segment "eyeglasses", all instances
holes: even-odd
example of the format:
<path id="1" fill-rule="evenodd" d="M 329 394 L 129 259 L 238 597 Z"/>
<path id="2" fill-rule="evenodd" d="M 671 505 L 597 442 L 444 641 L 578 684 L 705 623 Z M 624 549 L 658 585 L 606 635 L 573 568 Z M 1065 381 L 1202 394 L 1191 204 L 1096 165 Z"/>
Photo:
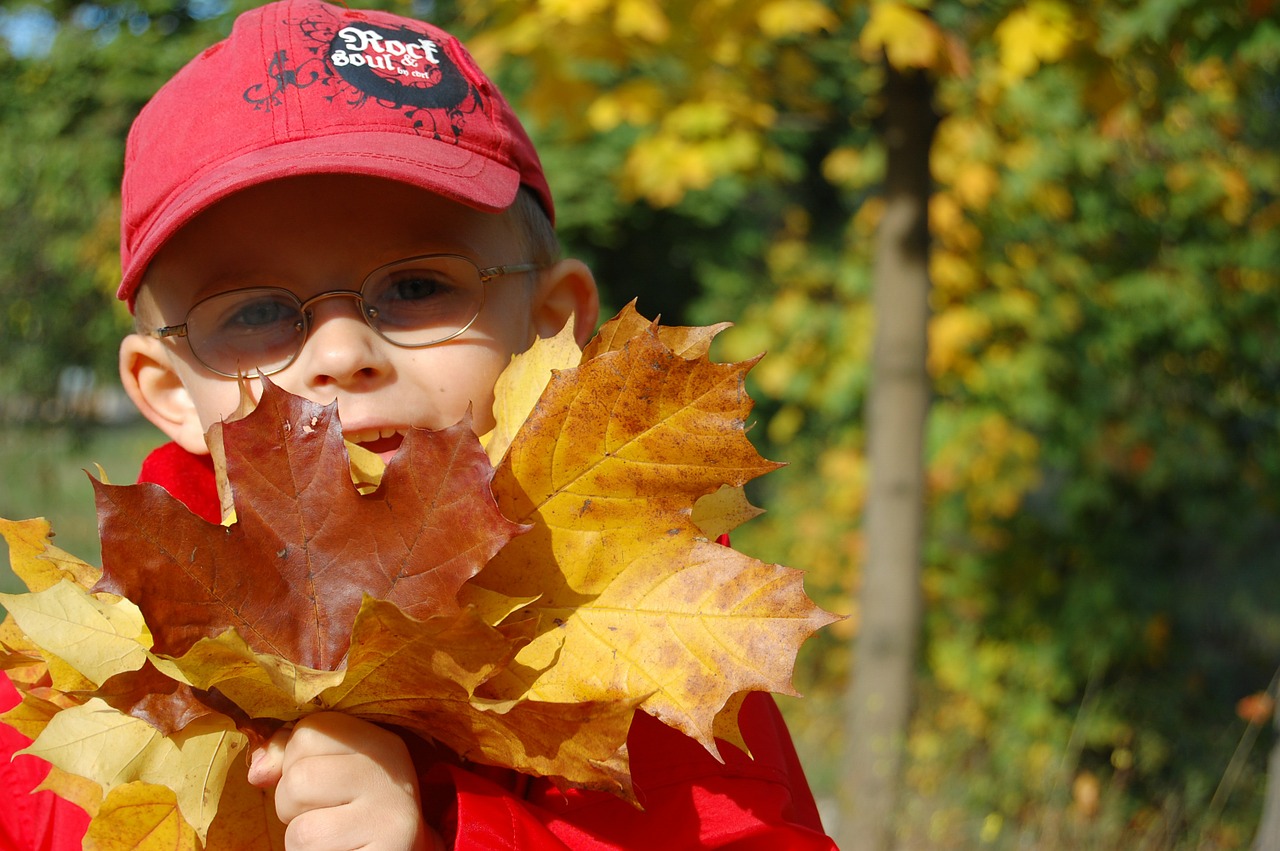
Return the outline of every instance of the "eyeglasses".
<path id="1" fill-rule="evenodd" d="M 365 323 L 386 341 L 402 348 L 420 348 L 440 344 L 460 336 L 477 320 L 485 302 L 485 284 L 498 277 L 541 270 L 540 264 L 515 264 L 480 268 L 468 258 L 445 253 L 411 257 L 379 267 L 367 276 L 358 291 L 342 290 L 323 292 L 303 301 L 289 290 L 270 287 L 243 288 L 214 295 L 193 304 L 182 324 L 160 327 L 150 333 L 155 338 L 186 337 L 194 356 L 213 372 L 230 378 L 256 373 L 269 375 L 282 371 L 296 359 L 309 335 L 315 302 L 337 297 L 356 299 Z"/>

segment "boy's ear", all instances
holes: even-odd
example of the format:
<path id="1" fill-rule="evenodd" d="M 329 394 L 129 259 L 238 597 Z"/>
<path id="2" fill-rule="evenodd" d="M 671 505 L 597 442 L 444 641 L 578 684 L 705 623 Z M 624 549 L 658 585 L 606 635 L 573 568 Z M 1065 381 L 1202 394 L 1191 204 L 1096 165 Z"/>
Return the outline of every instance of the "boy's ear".
<path id="1" fill-rule="evenodd" d="M 595 330 L 600 308 L 598 289 L 592 273 L 584 263 L 575 259 L 565 259 L 554 264 L 541 274 L 532 305 L 535 330 L 542 337 L 551 337 L 560 331 L 571 316 L 575 317 L 574 334 L 579 345 L 586 345 Z"/>
<path id="2" fill-rule="evenodd" d="M 169 354 L 161 340 L 131 333 L 122 340 L 119 355 L 119 373 L 125 392 L 144 416 L 172 440 L 193 454 L 209 454 L 204 438 L 204 432 L 190 394 L 170 361 Z"/>

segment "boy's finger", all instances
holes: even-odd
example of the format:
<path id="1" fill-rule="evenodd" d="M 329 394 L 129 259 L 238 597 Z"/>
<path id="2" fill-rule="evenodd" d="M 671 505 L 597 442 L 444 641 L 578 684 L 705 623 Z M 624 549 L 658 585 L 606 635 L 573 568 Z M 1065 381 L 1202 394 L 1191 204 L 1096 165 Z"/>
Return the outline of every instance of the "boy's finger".
<path id="1" fill-rule="evenodd" d="M 386 729 L 344 713 L 328 711 L 308 715 L 295 725 L 286 758 L 286 766 L 296 759 L 308 756 L 358 754 L 368 756 L 381 762 L 402 746 L 400 738 Z"/>
<path id="2" fill-rule="evenodd" d="M 264 746 L 256 749 L 251 753 L 248 780 L 252 785 L 263 788 L 271 787 L 280 780 L 283 768 L 285 751 L 290 732 L 287 728 L 282 728 L 275 733 Z"/>

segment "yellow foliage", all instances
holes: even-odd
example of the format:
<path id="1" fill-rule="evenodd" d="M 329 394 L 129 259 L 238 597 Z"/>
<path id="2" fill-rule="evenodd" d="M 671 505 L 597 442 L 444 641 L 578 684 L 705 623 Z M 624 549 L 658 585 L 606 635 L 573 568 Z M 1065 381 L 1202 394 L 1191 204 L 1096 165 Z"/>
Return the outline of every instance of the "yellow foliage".
<path id="1" fill-rule="evenodd" d="M 1224 197 L 1222 208 L 1222 215 L 1230 224 L 1239 225 L 1245 221 L 1249 213 L 1252 200 L 1252 193 L 1247 176 L 1238 168 L 1221 163 L 1214 163 L 1212 171 L 1219 181 Z"/>
<path id="2" fill-rule="evenodd" d="M 967 208 L 977 211 L 982 211 L 999 188 L 999 178 L 994 168 L 984 162 L 971 162 L 966 164 L 958 171 L 953 184 L 956 195 Z"/>
<path id="3" fill-rule="evenodd" d="M 770 0 L 758 12 L 757 19 L 761 29 L 766 37 L 773 39 L 834 29 L 840 21 L 832 10 L 816 0 Z"/>
<path id="4" fill-rule="evenodd" d="M 670 36 L 670 24 L 660 5 L 650 0 L 618 0 L 616 9 L 615 30 L 620 37 L 636 37 L 652 43 L 661 43 Z"/>
<path id="5" fill-rule="evenodd" d="M 1197 176 L 1197 168 L 1186 162 L 1179 161 L 1172 164 L 1166 171 L 1165 182 L 1169 191 L 1175 194 L 1185 191 L 1193 184 Z"/>
<path id="6" fill-rule="evenodd" d="M 765 256 L 767 265 L 773 278 L 782 283 L 794 270 L 806 268 L 809 253 L 807 243 L 801 239 L 783 238 L 771 244 L 768 248 Z"/>
<path id="7" fill-rule="evenodd" d="M 1035 248 L 1026 243 L 1013 243 L 1006 249 L 1006 253 L 1015 268 L 1024 272 L 1035 268 L 1039 260 L 1039 255 Z"/>
<path id="8" fill-rule="evenodd" d="M 1234 101 L 1238 96 L 1238 87 L 1230 71 L 1220 57 L 1214 56 L 1203 61 L 1187 65 L 1183 76 L 1195 91 L 1203 93 L 1211 93 L 1223 101 Z"/>
<path id="9" fill-rule="evenodd" d="M 1023 496 L 1039 482 L 1038 456 L 1039 444 L 1034 435 L 1020 428 L 1001 413 L 992 412 L 957 429 L 951 440 L 939 449 L 931 467 L 931 477 L 948 491 L 962 493 L 977 525 L 988 519 L 1000 519 L 1012 516 L 1019 508 Z M 1001 357 L 999 346 L 988 349 L 987 361 Z"/>
<path id="10" fill-rule="evenodd" d="M 1032 0 L 1024 8 L 1014 11 L 996 27 L 995 39 L 999 48 L 1001 80 L 1007 87 L 1031 75 L 1043 64 L 1055 62 L 1063 57 L 1074 39 L 1076 27 L 1071 7 L 1057 0 Z"/>
<path id="11" fill-rule="evenodd" d="M 873 4 L 870 18 L 859 36 L 858 45 L 865 60 L 872 61 L 877 60 L 882 51 L 894 67 L 901 69 L 915 68 L 926 69 L 938 68 L 945 61 L 946 53 L 945 39 L 939 27 L 923 12 L 904 3 L 893 0 L 879 0 Z"/>
<path id="12" fill-rule="evenodd" d="M 718 90 L 705 97 L 684 102 L 668 110 L 655 132 L 633 144 L 622 170 L 622 187 L 628 195 L 645 199 L 655 206 L 675 205 L 690 191 L 704 189 L 721 176 L 767 168 L 768 160 L 763 149 L 764 139 L 758 130 L 771 126 L 776 117 L 772 108 L 733 90 Z M 601 108 L 600 120 L 609 120 L 611 107 L 607 104 Z"/>
<path id="13" fill-rule="evenodd" d="M 958 227 L 965 221 L 965 214 L 954 193 L 947 191 L 937 191 L 929 198 L 929 219 L 931 232 L 936 236 L 941 236 Z"/>
<path id="14" fill-rule="evenodd" d="M 976 159 L 988 158 L 992 147 L 991 129 L 975 119 L 949 115 L 941 120 L 936 131 L 935 142 L 930 152 L 930 168 L 939 182 L 945 185 L 953 183 L 959 170 Z"/>
<path id="15" fill-rule="evenodd" d="M 1041 156 L 1041 147 L 1036 140 L 1024 137 L 1008 145 L 1004 150 L 1003 161 L 1007 168 L 1016 171 L 1024 170 L 1038 161 Z"/>
<path id="16" fill-rule="evenodd" d="M 711 137 L 724 133 L 733 123 L 734 115 L 728 102 L 714 100 L 703 100 L 699 101 L 683 103 L 670 110 L 663 120 L 663 130 L 676 136 L 689 139 L 695 139 Z"/>
<path id="17" fill-rule="evenodd" d="M 824 451 L 819 460 L 819 471 L 824 481 L 828 483 L 830 493 L 829 508 L 837 516 L 852 517 L 860 516 L 864 508 L 868 470 L 865 455 L 856 449 L 837 447 Z"/>
<path id="18" fill-rule="evenodd" d="M 847 189 L 854 189 L 863 184 L 863 178 L 860 167 L 863 161 L 863 156 L 860 151 L 849 147 L 840 147 L 831 151 L 824 160 L 821 167 L 824 178 L 833 185 Z"/>
<path id="19" fill-rule="evenodd" d="M 974 348 L 989 337 L 991 330 L 991 321 L 981 310 L 960 306 L 934 316 L 929 323 L 928 363 L 930 374 L 936 377 L 955 372 L 961 364 L 971 364 Z"/>
<path id="20" fill-rule="evenodd" d="M 713 181 L 713 167 L 701 151 L 668 136 L 657 136 L 639 141 L 629 153 L 624 172 L 624 188 L 629 194 L 644 198 L 657 207 L 669 207 L 679 202 L 689 190 L 705 188 Z"/>
<path id="21" fill-rule="evenodd" d="M 1037 187 L 1033 199 L 1037 209 L 1050 219 L 1060 221 L 1064 221 L 1070 218 L 1075 210 L 1074 199 L 1069 189 L 1060 184 L 1048 183 Z"/>
<path id="22" fill-rule="evenodd" d="M 805 418 L 804 409 L 797 405 L 784 405 L 769 421 L 767 427 L 767 433 L 770 440 L 778 445 L 785 445 L 791 441 L 804 425 Z"/>
<path id="23" fill-rule="evenodd" d="M 589 125 L 595 132 L 606 132 L 624 124 L 642 126 L 654 123 L 663 110 L 665 96 L 661 89 L 650 80 L 635 80 L 627 82 L 613 90 L 601 94 L 589 105 L 586 116 Z"/>
<path id="24" fill-rule="evenodd" d="M 546 13 L 549 17 L 557 19 L 571 25 L 579 25 L 592 19 L 602 14 L 609 4 L 609 0 L 539 0 L 537 8 Z"/>
<path id="25" fill-rule="evenodd" d="M 853 231 L 860 238 L 869 238 L 873 236 L 877 229 L 885 208 L 884 199 L 878 196 L 869 199 L 860 206 L 853 219 Z"/>
<path id="26" fill-rule="evenodd" d="M 953 297 L 960 298 L 975 290 L 980 282 L 979 274 L 971 262 L 961 255 L 944 248 L 938 248 L 930 255 L 930 276 L 938 293 Z"/>
<path id="27" fill-rule="evenodd" d="M 941 247 L 951 250 L 958 254 L 974 253 L 983 243 L 982 232 L 966 217 L 962 208 L 954 194 L 946 191 L 941 191 L 934 194 L 929 201 L 929 213 L 932 232 Z"/>

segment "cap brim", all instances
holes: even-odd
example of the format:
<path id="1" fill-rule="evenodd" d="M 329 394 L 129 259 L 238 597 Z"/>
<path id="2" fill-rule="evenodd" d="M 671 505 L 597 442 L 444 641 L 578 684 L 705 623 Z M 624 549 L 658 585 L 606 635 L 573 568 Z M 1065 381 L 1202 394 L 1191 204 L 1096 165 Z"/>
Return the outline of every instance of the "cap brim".
<path id="1" fill-rule="evenodd" d="M 162 245 L 202 212 L 236 192 L 274 180 L 316 174 L 360 175 L 402 182 L 485 212 L 500 212 L 512 206 L 520 185 L 520 172 L 457 145 L 411 136 L 399 138 L 384 132 L 347 132 L 280 143 L 265 149 L 254 150 L 197 173 L 172 196 L 151 219 L 148 231 L 137 239 L 129 263 L 123 270 L 117 297 L 127 300 L 131 308 L 144 272 Z"/>

